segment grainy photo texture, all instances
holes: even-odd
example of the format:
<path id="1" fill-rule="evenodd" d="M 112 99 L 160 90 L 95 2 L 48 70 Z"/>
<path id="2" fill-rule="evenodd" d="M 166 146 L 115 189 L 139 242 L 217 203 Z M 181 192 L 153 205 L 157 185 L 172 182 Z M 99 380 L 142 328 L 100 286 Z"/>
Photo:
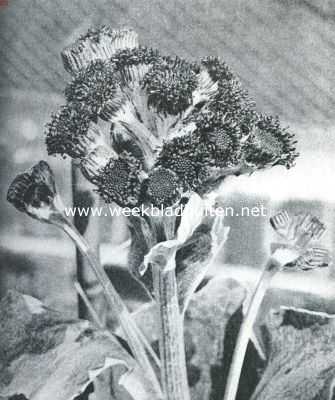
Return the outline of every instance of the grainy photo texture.
<path id="1" fill-rule="evenodd" d="M 164 1 L 134 0 L 0 0 L 0 128 L 1 132 L 0 295 L 0 400 L 335 400 L 335 274 L 332 262 L 335 244 L 334 135 L 334 51 L 335 5 L 330 0 L 168 0 Z"/>

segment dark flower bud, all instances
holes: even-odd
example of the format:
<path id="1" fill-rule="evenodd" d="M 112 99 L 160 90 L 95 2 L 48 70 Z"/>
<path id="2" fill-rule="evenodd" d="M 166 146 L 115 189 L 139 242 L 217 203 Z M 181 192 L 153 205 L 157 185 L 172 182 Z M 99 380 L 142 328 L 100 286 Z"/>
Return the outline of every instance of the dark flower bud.
<path id="1" fill-rule="evenodd" d="M 61 213 L 63 208 L 61 200 L 56 191 L 54 176 L 52 171 L 48 164 L 44 161 L 41 161 L 35 165 L 28 171 L 18 175 L 13 181 L 8 189 L 7 200 L 16 208 L 20 211 L 26 213 L 33 218 L 47 222 L 52 222 L 51 219 Z"/>

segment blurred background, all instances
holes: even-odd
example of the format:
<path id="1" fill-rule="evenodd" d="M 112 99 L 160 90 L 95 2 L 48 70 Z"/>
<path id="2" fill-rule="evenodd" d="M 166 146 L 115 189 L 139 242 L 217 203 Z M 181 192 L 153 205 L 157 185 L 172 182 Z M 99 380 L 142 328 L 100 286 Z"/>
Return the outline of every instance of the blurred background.
<path id="1" fill-rule="evenodd" d="M 222 187 L 221 194 L 225 205 L 234 207 L 263 205 L 267 211 L 267 217 L 242 217 L 226 218 L 231 230 L 225 249 L 212 269 L 212 273 L 225 273 L 253 281 L 269 250 L 271 234 L 267 218 L 281 208 L 313 212 L 329 227 L 323 243 L 333 250 L 335 242 L 334 212 L 335 192 L 334 188 L 335 154 L 334 128 L 335 118 L 335 99 L 334 95 L 335 3 L 329 0 L 106 0 L 11 0 L 0 3 L 0 180 L 1 187 L 0 208 L 0 298 L 10 287 L 34 295 L 54 307 L 76 313 L 76 296 L 72 284 L 75 277 L 75 252 L 73 246 L 54 228 L 38 223 L 19 213 L 5 201 L 8 185 L 16 174 L 29 167 L 37 160 L 46 159 L 55 170 L 60 190 L 69 206 L 71 202 L 70 161 L 47 157 L 43 132 L 50 115 L 63 101 L 63 90 L 69 77 L 63 68 L 60 56 L 61 49 L 89 27 L 104 24 L 114 27 L 128 26 L 136 29 L 143 45 L 160 48 L 163 53 L 175 54 L 188 59 L 196 59 L 207 55 L 220 56 L 230 65 L 255 100 L 259 111 L 277 115 L 297 136 L 300 155 L 295 168 L 288 171 L 280 167 L 248 177 L 232 178 Z M 120 246 L 128 237 L 122 219 L 106 219 L 101 222 L 101 256 L 103 261 L 114 273 L 125 293 L 130 290 L 120 271 L 126 264 L 126 251 Z M 328 307 L 335 290 L 330 271 L 320 273 L 320 287 L 314 278 L 303 283 L 292 276 L 291 290 L 314 291 L 320 298 L 320 307 Z M 285 279 L 279 279 L 276 286 L 285 285 Z M 224 270 L 223 265 L 232 267 Z"/>

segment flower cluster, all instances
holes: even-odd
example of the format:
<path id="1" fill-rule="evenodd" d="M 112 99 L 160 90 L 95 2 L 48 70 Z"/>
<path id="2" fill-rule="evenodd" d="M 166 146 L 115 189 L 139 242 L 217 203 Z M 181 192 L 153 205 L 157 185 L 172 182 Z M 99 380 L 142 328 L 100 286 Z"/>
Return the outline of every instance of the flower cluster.
<path id="1" fill-rule="evenodd" d="M 65 91 L 67 103 L 53 117 L 47 128 L 46 141 L 49 154 L 67 155 L 80 161 L 85 176 L 97 186 L 97 190 L 108 203 L 114 201 L 121 206 L 149 203 L 159 206 L 172 206 L 184 195 L 192 191 L 202 194 L 212 190 L 228 175 L 237 175 L 276 165 L 292 166 L 297 155 L 293 135 L 281 127 L 278 118 L 258 114 L 252 102 L 238 80 L 224 62 L 217 58 L 209 57 L 198 63 L 192 63 L 177 57 L 162 56 L 158 51 L 138 45 L 136 33 L 128 29 L 114 31 L 107 27 L 89 32 L 63 51 L 62 55 L 65 68 L 73 76 Z M 104 144 L 100 144 L 99 119 L 111 124 Z"/>

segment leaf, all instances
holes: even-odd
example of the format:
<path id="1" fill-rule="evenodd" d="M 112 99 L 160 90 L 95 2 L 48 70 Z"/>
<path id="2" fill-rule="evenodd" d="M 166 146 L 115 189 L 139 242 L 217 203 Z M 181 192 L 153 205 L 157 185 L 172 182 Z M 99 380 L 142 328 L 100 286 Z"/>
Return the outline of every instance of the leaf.
<path id="1" fill-rule="evenodd" d="M 269 333 L 269 354 L 267 366 L 251 400 L 317 400 L 331 400 L 333 396 L 333 388 L 335 373 L 335 319 L 289 310 L 284 313 L 280 324 L 267 324 L 267 329 Z"/>
<path id="2" fill-rule="evenodd" d="M 195 230 L 190 238 L 179 250 L 176 255 L 178 292 L 180 308 L 184 314 L 192 297 L 195 291 L 205 277 L 211 264 L 222 248 L 228 236 L 229 228 L 223 225 L 223 218 L 218 216 L 214 218 L 206 218 L 200 226 Z"/>
<path id="3" fill-rule="evenodd" d="M 226 328 L 231 316 L 241 307 L 246 294 L 244 289 L 237 283 L 231 279 L 213 278 L 205 287 L 195 294 L 185 315 L 185 328 L 186 342 L 190 342 L 194 349 L 191 356 L 188 361 L 189 371 L 196 370 L 198 375 L 194 382 L 190 382 L 191 386 L 191 390 L 192 400 L 201 400 L 210 399 L 213 389 L 212 373 L 213 369 L 222 366 L 224 355 L 224 341 L 226 332 Z"/>
<path id="4" fill-rule="evenodd" d="M 134 399 L 152 399 L 151 393 L 141 389 L 143 385 L 139 368 L 132 357 L 120 344 L 116 337 L 104 331 L 94 329 L 88 321 L 66 319 L 59 313 L 47 308 L 37 299 L 11 291 L 0 301 L 0 313 L 2 320 L 0 327 L 0 396 L 7 398 L 18 396 L 32 400 L 68 400 L 76 398 L 100 375 L 110 370 L 113 377 L 113 384 L 112 389 L 122 400 L 131 398 L 126 394 L 125 389 L 132 391 L 137 387 L 147 394 Z M 126 373 L 127 379 L 122 380 Z"/>
<path id="5" fill-rule="evenodd" d="M 162 267 L 170 263 L 174 268 L 174 262 L 170 259 L 175 255 L 176 276 L 177 278 L 179 302 L 181 312 L 184 313 L 194 292 L 204 278 L 212 262 L 221 250 L 228 236 L 229 228 L 223 224 L 225 218 L 218 216 L 215 217 L 203 217 L 202 222 L 193 232 L 191 236 L 180 246 L 176 240 L 170 240 L 156 244 L 152 230 L 148 229 L 147 222 L 143 220 L 133 218 L 131 222 L 130 227 L 132 238 L 128 262 L 130 270 L 135 278 L 139 281 L 150 295 L 153 296 L 153 290 L 151 270 L 147 268 L 148 262 L 158 264 Z"/>
<path id="6" fill-rule="evenodd" d="M 199 195 L 194 192 L 189 199 L 182 213 L 181 221 L 177 231 L 177 239 L 180 244 L 185 243 L 188 238 L 192 235 L 194 231 L 201 223 L 203 219 L 203 214 L 205 210 L 205 203 Z"/>

